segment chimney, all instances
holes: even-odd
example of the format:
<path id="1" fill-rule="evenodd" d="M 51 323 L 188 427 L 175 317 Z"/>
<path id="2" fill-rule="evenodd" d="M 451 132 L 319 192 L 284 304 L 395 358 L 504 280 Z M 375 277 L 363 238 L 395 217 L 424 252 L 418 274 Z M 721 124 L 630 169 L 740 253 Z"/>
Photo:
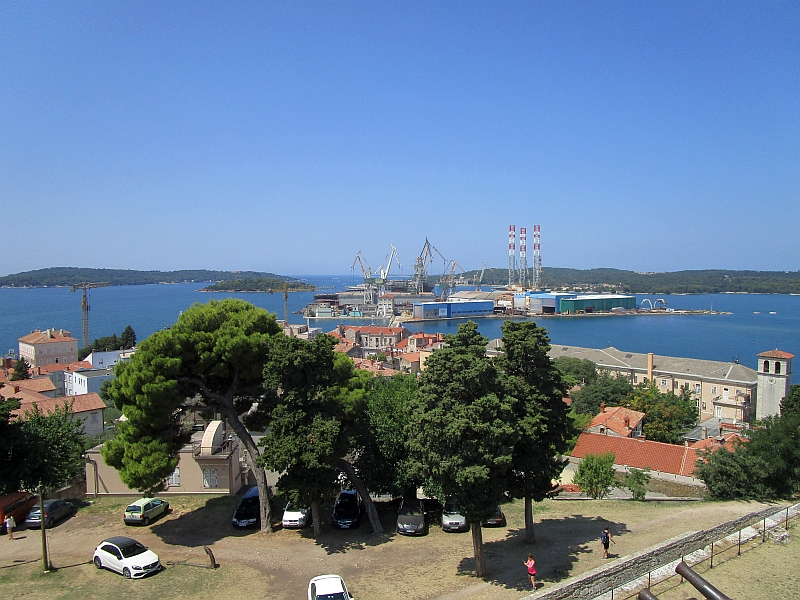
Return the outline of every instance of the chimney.
<path id="1" fill-rule="evenodd" d="M 19 385 L 15 385 L 14 388 L 14 393 L 19 393 L 20 391 L 20 387 Z"/>
<path id="2" fill-rule="evenodd" d="M 39 365 L 37 368 L 37 375 L 41 375 L 41 368 Z"/>
<path id="3" fill-rule="evenodd" d="M 648 384 L 651 384 L 653 380 L 654 356 L 654 353 L 648 353 L 647 374 L 648 380 Z"/>
<path id="4" fill-rule="evenodd" d="M 701 429 L 701 439 L 707 439 L 708 437 L 707 427 L 703 426 Z"/>
<path id="5" fill-rule="evenodd" d="M 606 409 L 606 405 L 607 406 L 605 402 L 602 402 L 600 405 L 601 413 L 605 413 Z"/>
<path id="6" fill-rule="evenodd" d="M 630 429 L 630 419 L 627 415 L 624 419 L 624 426 L 628 429 Z"/>

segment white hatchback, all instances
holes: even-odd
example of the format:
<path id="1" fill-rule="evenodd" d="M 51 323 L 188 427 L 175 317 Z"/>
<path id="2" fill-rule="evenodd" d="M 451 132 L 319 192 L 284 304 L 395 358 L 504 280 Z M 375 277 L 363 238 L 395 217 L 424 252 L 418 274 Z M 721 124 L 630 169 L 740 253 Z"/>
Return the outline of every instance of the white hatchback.
<path id="1" fill-rule="evenodd" d="M 139 542 L 130 538 L 122 536 L 115 536 L 102 541 L 97 547 L 93 556 L 93 562 L 98 569 L 105 568 L 120 573 L 126 578 L 140 578 L 154 572 L 160 571 L 162 566 L 157 555 Z"/>
<path id="2" fill-rule="evenodd" d="M 353 600 L 353 596 L 349 593 L 343 580 L 340 576 L 332 574 L 315 577 L 310 581 L 308 588 L 308 600 Z"/>

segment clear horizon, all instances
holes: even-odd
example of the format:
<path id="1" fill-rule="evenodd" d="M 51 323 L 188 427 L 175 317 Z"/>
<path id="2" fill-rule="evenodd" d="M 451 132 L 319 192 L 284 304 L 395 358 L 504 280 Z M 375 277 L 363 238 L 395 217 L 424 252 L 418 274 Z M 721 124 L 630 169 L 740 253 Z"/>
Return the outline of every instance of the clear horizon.
<path id="1" fill-rule="evenodd" d="M 371 4 L 358 2 L 289 4 L 91 1 L 79 4 L 6 3 L 0 7 L 0 115 L 0 193 L 7 213 L 0 276 L 70 263 L 87 267 L 169 271 L 184 269 L 241 270 L 328 275 L 348 271 L 358 251 L 377 269 L 395 244 L 407 275 L 426 239 L 465 269 L 508 268 L 508 225 L 528 228 L 528 265 L 532 265 L 532 226 L 541 225 L 543 266 L 667 272 L 710 269 L 788 271 L 800 270 L 800 103 L 800 4 L 793 2 L 638 3 L 633 1 L 553 4 L 422 2 Z"/>

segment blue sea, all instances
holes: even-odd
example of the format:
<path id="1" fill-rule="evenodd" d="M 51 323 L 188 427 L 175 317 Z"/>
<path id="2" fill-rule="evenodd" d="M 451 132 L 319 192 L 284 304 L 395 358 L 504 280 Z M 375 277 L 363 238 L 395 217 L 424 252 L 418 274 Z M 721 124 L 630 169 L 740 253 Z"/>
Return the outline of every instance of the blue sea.
<path id="1" fill-rule="evenodd" d="M 732 314 L 704 315 L 541 317 L 535 321 L 548 330 L 552 343 L 599 348 L 612 346 L 623 350 L 724 361 L 738 361 L 755 369 L 757 353 L 776 348 L 795 354 L 800 352 L 800 296 L 756 294 L 716 294 L 712 295 L 662 295 L 671 309 L 711 309 Z M 197 291 L 203 283 L 106 287 L 90 290 L 90 333 L 93 338 L 119 333 L 129 324 L 133 327 L 139 340 L 175 322 L 180 313 L 195 303 L 230 297 L 242 298 L 283 318 L 283 295 L 279 293 L 206 293 Z M 57 328 L 69 330 L 79 341 L 81 336 L 81 294 L 65 288 L 2 289 L 0 293 L 0 355 L 18 347 L 17 339 L 35 329 Z M 336 291 L 355 283 L 351 274 L 339 277 L 309 276 L 300 278 L 319 286 L 327 286 L 323 291 Z M 406 325 L 415 331 L 455 333 L 458 320 Z M 481 333 L 490 339 L 501 336 L 502 319 L 478 319 Z M 313 300 L 313 292 L 289 293 L 289 312 L 298 311 Z M 317 319 L 310 322 L 327 332 L 340 322 L 386 324 L 380 320 Z M 295 323 L 305 322 L 301 314 L 289 314 L 289 321 Z M 655 302 L 656 296 L 640 296 L 639 302 L 646 297 Z"/>

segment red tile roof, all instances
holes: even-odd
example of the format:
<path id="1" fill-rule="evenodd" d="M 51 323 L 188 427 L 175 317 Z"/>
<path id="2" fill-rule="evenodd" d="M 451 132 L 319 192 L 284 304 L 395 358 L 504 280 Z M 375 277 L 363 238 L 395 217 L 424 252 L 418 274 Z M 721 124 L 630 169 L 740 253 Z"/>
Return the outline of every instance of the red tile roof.
<path id="1" fill-rule="evenodd" d="M 770 358 L 787 359 L 792 359 L 795 355 L 776 349 L 772 350 L 758 354 L 757 357 Z"/>
<path id="2" fill-rule="evenodd" d="M 602 425 L 621 436 L 627 437 L 645 417 L 644 413 L 623 407 L 606 407 L 604 411 L 595 416 L 588 427 L 596 427 Z M 628 419 L 628 425 L 625 424 L 625 419 Z"/>
<path id="3" fill-rule="evenodd" d="M 382 363 L 368 359 L 361 359 L 355 358 L 354 361 L 356 369 L 368 371 L 372 372 L 374 376 L 386 376 L 390 377 L 399 373 L 397 370 L 384 367 Z"/>
<path id="4" fill-rule="evenodd" d="M 405 353 L 400 356 L 400 361 L 411 362 L 419 362 L 420 358 L 420 352 L 411 352 L 409 353 Z"/>
<path id="5" fill-rule="evenodd" d="M 72 403 L 72 410 L 75 415 L 85 412 L 101 409 L 105 409 L 106 405 L 97 393 L 90 393 L 81 395 L 53 398 L 49 398 L 43 397 L 37 400 L 21 402 L 21 407 L 12 413 L 24 419 L 24 414 L 31 409 L 34 403 L 45 414 L 50 414 L 58 407 L 62 407 L 66 404 Z"/>
<path id="6" fill-rule="evenodd" d="M 704 450 L 706 449 L 715 451 L 723 447 L 731 449 L 738 443 L 745 443 L 749 441 L 748 439 L 741 436 L 736 433 L 732 432 L 730 433 L 724 434 L 719 437 L 712 437 L 697 441 L 691 444 L 691 447 L 697 450 Z"/>
<path id="7" fill-rule="evenodd" d="M 611 452 L 615 454 L 615 464 L 643 469 L 644 468 L 677 475 L 692 476 L 698 457 L 697 449 L 682 445 L 676 445 L 633 438 L 621 437 L 590 433 L 582 433 L 572 453 L 572 457 L 583 458 L 589 454 L 600 454 Z"/>
<path id="8" fill-rule="evenodd" d="M 10 383 L 18 386 L 21 388 L 41 393 L 55 391 L 56 388 L 52 381 L 47 377 L 37 377 L 37 378 L 14 381 Z M 9 388 L 8 384 L 5 388 Z"/>
<path id="9" fill-rule="evenodd" d="M 375 326 L 344 326 L 343 331 L 354 330 L 360 333 L 387 335 L 391 335 L 404 332 L 404 328 L 398 328 Z"/>
<path id="10" fill-rule="evenodd" d="M 30 344 L 58 343 L 68 341 L 77 341 L 76 338 L 71 337 L 71 332 L 64 330 L 48 329 L 44 331 L 36 330 L 25 336 L 18 339 L 19 342 Z"/>
<path id="11" fill-rule="evenodd" d="M 74 372 L 83 369 L 94 369 L 94 366 L 89 362 L 84 360 L 67 364 L 65 363 L 61 363 L 36 367 L 35 370 L 37 373 L 46 374 L 61 371 L 70 371 Z"/>

